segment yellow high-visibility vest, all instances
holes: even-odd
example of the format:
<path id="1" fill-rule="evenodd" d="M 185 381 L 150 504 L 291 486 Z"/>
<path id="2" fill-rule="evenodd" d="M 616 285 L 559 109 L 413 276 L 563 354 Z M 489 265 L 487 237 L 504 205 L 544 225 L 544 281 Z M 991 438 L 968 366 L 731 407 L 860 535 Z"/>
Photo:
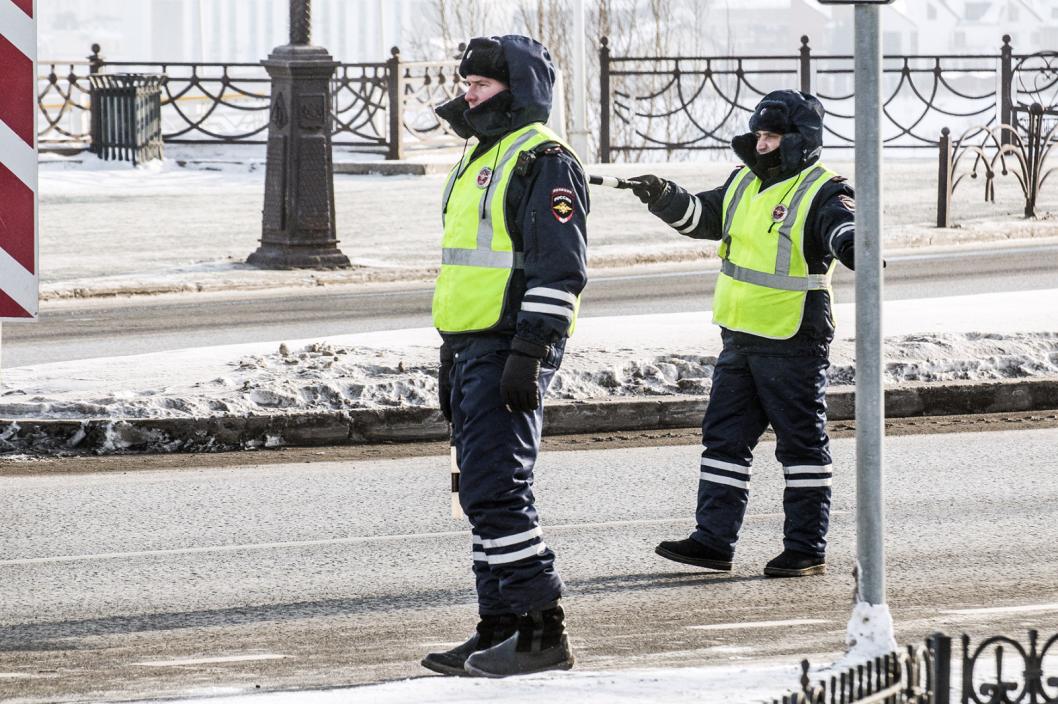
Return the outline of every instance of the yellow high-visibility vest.
<path id="1" fill-rule="evenodd" d="M 501 320 L 508 287 L 514 270 L 523 268 L 522 254 L 514 251 L 506 217 L 506 196 L 519 154 L 547 142 L 558 142 L 572 155 L 572 150 L 551 130 L 541 123 L 533 123 L 505 136 L 489 150 L 473 159 L 468 154 L 451 170 L 444 193 L 442 263 L 435 287 L 432 308 L 434 326 L 441 332 L 455 333 L 484 331 L 493 328 Z"/>
<path id="2" fill-rule="evenodd" d="M 807 292 L 811 290 L 830 290 L 830 279 L 833 266 L 824 274 L 810 274 L 804 254 L 804 228 L 813 202 L 824 184 L 837 175 L 819 163 L 760 192 L 761 181 L 747 166 L 742 169 L 726 190 L 723 205 L 723 240 L 718 252 L 722 263 L 714 294 L 713 322 L 725 328 L 774 339 L 787 339 L 795 335 L 801 326 Z"/>

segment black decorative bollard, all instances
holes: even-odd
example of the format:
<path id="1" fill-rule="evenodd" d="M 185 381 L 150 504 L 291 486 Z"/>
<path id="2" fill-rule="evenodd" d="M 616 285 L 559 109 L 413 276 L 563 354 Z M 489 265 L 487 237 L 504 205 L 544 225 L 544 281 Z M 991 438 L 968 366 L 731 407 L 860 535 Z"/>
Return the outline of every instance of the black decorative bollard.
<path id="1" fill-rule="evenodd" d="M 337 64 L 325 49 L 310 45 L 310 0 L 290 0 L 290 43 L 275 49 L 263 63 L 272 80 L 261 246 L 248 257 L 247 263 L 265 269 L 332 269 L 350 267 L 349 259 L 338 249 L 335 227 L 331 133 L 332 98 L 330 82 Z"/>

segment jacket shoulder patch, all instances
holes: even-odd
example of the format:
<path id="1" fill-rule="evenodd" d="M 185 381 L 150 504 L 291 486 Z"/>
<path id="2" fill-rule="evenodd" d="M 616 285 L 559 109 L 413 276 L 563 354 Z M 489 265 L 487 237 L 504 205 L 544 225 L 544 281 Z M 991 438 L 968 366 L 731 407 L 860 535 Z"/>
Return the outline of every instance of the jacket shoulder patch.
<path id="1" fill-rule="evenodd" d="M 566 188 L 554 188 L 551 193 L 551 211 L 557 221 L 564 224 L 569 222 L 572 218 L 575 212 L 575 200 L 573 190 Z"/>

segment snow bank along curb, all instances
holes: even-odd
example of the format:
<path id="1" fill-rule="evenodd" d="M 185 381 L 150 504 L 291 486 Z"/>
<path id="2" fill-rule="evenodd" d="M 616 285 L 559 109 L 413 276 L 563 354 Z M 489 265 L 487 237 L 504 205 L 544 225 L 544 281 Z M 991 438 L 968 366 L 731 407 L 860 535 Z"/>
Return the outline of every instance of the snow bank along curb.
<path id="1" fill-rule="evenodd" d="M 58 420 L 0 420 L 0 453 L 62 454 L 73 453 L 200 452 L 277 447 L 429 441 L 447 438 L 447 425 L 435 408 L 406 407 L 281 415 L 195 418 Z M 1010 412 L 1058 409 L 1058 377 L 1013 380 L 899 384 L 886 388 L 886 416 L 897 417 Z M 703 396 L 655 396 L 581 401 L 552 401 L 546 409 L 545 432 L 550 435 L 692 427 L 699 425 L 708 399 Z M 833 387 L 828 395 L 830 420 L 854 419 L 854 387 Z"/>

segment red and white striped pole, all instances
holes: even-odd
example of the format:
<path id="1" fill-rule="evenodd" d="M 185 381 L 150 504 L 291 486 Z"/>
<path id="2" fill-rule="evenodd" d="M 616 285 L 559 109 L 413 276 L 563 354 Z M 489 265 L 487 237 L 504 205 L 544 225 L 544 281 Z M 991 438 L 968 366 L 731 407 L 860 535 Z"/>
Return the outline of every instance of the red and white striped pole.
<path id="1" fill-rule="evenodd" d="M 0 320 L 36 320 L 38 309 L 38 224 L 37 201 L 38 175 L 36 129 L 36 49 L 37 45 L 35 0 L 0 0 Z"/>

